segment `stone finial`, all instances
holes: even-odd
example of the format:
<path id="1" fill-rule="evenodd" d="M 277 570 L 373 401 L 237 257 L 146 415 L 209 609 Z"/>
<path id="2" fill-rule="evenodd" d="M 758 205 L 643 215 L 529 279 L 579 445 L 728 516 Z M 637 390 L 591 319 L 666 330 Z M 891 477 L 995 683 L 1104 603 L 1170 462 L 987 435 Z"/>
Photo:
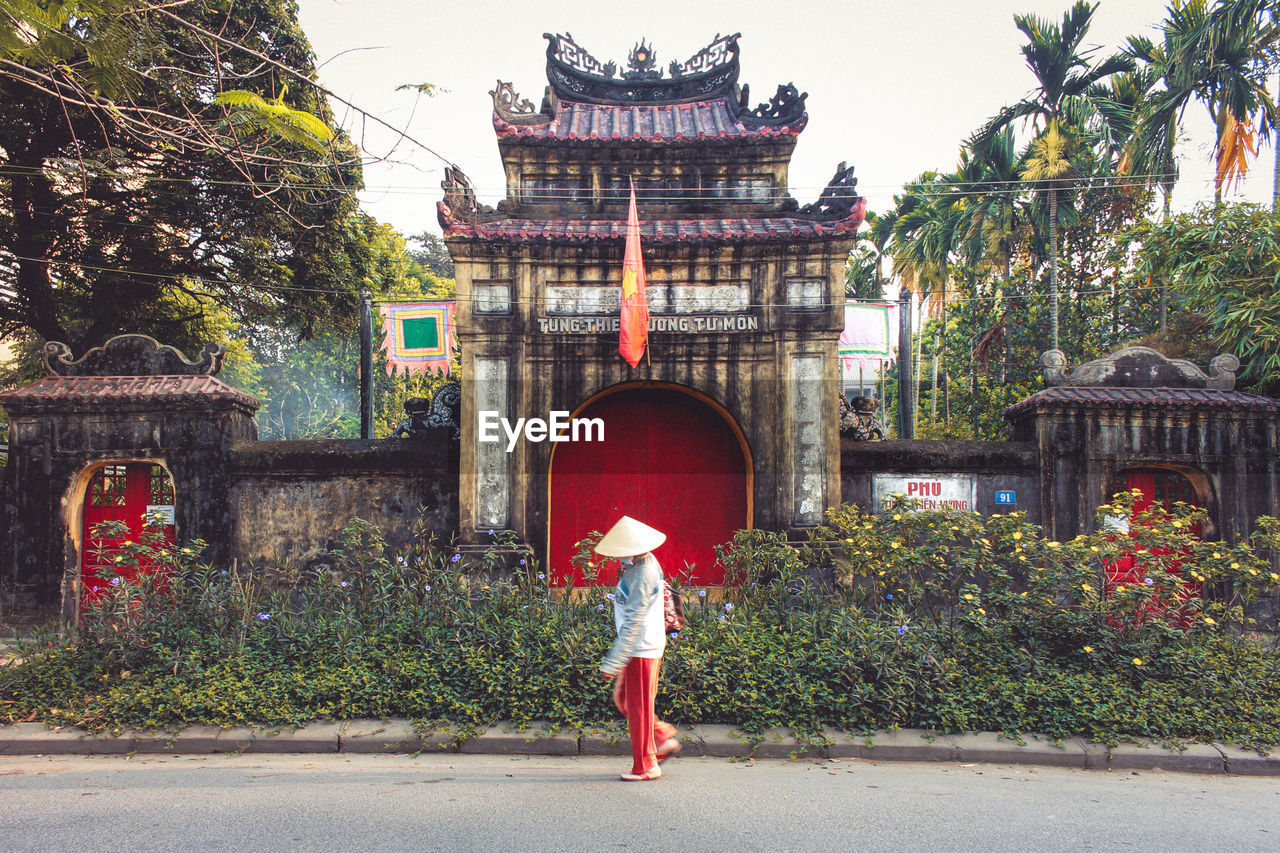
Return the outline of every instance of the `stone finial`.
<path id="1" fill-rule="evenodd" d="M 1208 373 L 1188 360 L 1168 358 L 1156 350 L 1140 346 L 1131 346 L 1120 349 L 1108 356 L 1085 363 L 1069 373 L 1065 370 L 1067 363 L 1065 355 L 1060 350 L 1049 350 L 1041 355 L 1039 362 L 1047 386 L 1078 386 L 1136 388 L 1202 388 L 1232 391 L 1240 362 L 1234 355 L 1222 354 L 1211 360 Z"/>
<path id="2" fill-rule="evenodd" d="M 226 351 L 221 344 L 206 344 L 198 361 L 191 361 L 182 352 L 171 346 L 161 344 L 149 336 L 138 334 L 127 334 L 113 337 L 100 347 L 92 348 L 79 359 L 73 359 L 70 347 L 64 343 L 54 341 L 46 343 L 44 349 L 45 363 L 52 374 L 64 376 L 141 376 L 164 375 L 216 375 L 220 372 Z"/>

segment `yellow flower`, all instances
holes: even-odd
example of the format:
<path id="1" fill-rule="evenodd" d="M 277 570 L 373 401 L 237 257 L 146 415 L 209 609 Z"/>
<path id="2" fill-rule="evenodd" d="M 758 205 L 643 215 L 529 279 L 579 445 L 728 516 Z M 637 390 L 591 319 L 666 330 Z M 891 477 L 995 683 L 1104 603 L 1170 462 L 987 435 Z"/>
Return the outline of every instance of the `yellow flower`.
<path id="1" fill-rule="evenodd" d="M 1230 564 L 1230 568 L 1234 569 L 1238 569 L 1240 566 L 1238 562 L 1233 562 Z"/>
<path id="2" fill-rule="evenodd" d="M 1091 552 L 1100 552 L 1100 548 L 1097 546 L 1091 546 L 1090 548 Z"/>
<path id="3" fill-rule="evenodd" d="M 974 601 L 974 596 L 971 594 L 967 593 L 963 596 L 964 600 L 970 601 Z"/>
<path id="4" fill-rule="evenodd" d="M 901 514 L 895 514 L 893 517 L 893 521 L 897 521 L 901 520 L 902 516 Z"/>
<path id="5" fill-rule="evenodd" d="M 985 609 L 981 608 L 976 609 L 980 614 L 985 615 L 986 613 Z"/>
<path id="6" fill-rule="evenodd" d="M 1093 588 L 1087 583 L 1082 583 L 1081 588 L 1085 591 L 1093 591 Z"/>
<path id="7" fill-rule="evenodd" d="M 1280 574 L 1273 572 L 1270 574 L 1270 578 L 1274 581 L 1280 581 Z"/>
<path id="8" fill-rule="evenodd" d="M 1057 541 L 1047 541 L 1046 546 L 1051 548 L 1055 548 L 1059 547 L 1061 543 Z"/>
<path id="9" fill-rule="evenodd" d="M 1016 532 L 1011 536 L 1015 540 L 1020 540 L 1022 537 L 1022 533 L 1020 532 Z"/>
<path id="10" fill-rule="evenodd" d="M 1132 663 L 1136 666 L 1140 666 L 1144 663 L 1141 658 L 1136 657 L 1132 659 Z"/>
<path id="11" fill-rule="evenodd" d="M 1210 625 L 1214 625 L 1216 624 L 1215 620 L 1211 617 L 1205 616 L 1203 620 L 1205 624 Z"/>
<path id="12" fill-rule="evenodd" d="M 989 546 L 990 544 L 989 540 L 985 538 L 981 538 L 979 541 L 984 545 Z"/>
<path id="13" fill-rule="evenodd" d="M 1028 592 L 1024 591 L 1020 593 L 1020 597 L 1025 598 L 1028 596 Z"/>
<path id="14" fill-rule="evenodd" d="M 893 549 L 897 549 L 901 547 L 901 543 L 896 541 L 895 541 L 891 543 L 891 548 Z"/>
<path id="15" fill-rule="evenodd" d="M 1087 653 L 1092 653 L 1093 651 L 1093 647 L 1087 645 L 1083 647 L 1083 651 Z"/>
<path id="16" fill-rule="evenodd" d="M 1220 553 L 1215 551 L 1212 555 L 1213 559 L 1218 559 L 1222 557 Z"/>
<path id="17" fill-rule="evenodd" d="M 1182 527 L 1184 523 L 1181 519 L 1174 519 L 1171 523 L 1175 529 Z"/>

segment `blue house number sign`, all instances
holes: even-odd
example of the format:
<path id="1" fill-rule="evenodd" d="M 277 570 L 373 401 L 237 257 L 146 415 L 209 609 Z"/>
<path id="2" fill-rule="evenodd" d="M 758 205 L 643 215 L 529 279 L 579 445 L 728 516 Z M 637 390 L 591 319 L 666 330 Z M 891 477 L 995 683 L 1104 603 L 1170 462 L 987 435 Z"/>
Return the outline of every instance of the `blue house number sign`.
<path id="1" fill-rule="evenodd" d="M 1009 490 L 1002 490 L 994 492 L 994 501 L 996 505 L 1016 505 L 1016 492 Z"/>

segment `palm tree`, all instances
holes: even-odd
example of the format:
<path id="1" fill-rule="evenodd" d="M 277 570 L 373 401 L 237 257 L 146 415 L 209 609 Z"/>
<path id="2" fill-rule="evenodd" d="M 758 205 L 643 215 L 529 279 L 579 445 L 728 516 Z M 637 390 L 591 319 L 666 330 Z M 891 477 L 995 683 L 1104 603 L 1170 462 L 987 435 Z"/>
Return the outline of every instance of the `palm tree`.
<path id="1" fill-rule="evenodd" d="M 1025 180 L 1042 184 L 1048 198 L 1050 231 L 1050 323 L 1051 349 L 1060 350 L 1059 335 L 1058 239 L 1058 192 L 1064 179 L 1072 176 L 1075 171 L 1071 156 L 1072 140 L 1069 134 L 1061 130 L 1056 121 L 1051 123 L 1046 131 L 1032 143 L 1021 174 Z"/>
<path id="2" fill-rule="evenodd" d="M 918 295 L 923 311 L 940 314 L 944 328 L 946 316 L 946 300 L 951 256 L 963 233 L 964 201 L 962 196 L 953 197 L 947 178 L 940 178 L 935 172 L 925 172 L 912 185 L 915 190 L 904 197 L 896 197 L 896 218 L 893 224 L 891 258 L 903 284 Z M 936 421 L 939 358 L 936 354 L 933 363 L 933 385 L 935 392 L 931 399 L 931 419 Z M 916 363 L 918 373 L 921 344 L 918 340 Z"/>
<path id="3" fill-rule="evenodd" d="M 1162 84 L 1149 98 L 1137 134 L 1148 146 L 1169 146 L 1187 106 L 1195 100 L 1205 105 L 1218 134 L 1212 156 L 1215 163 L 1215 204 L 1220 204 L 1223 187 L 1244 175 L 1253 152 L 1254 123 L 1264 136 L 1275 130 L 1276 106 L 1265 86 L 1280 29 L 1275 19 L 1275 0 L 1220 0 L 1210 9 L 1207 0 L 1187 0 L 1169 5 L 1163 28 L 1163 42 L 1159 47 L 1146 38 L 1130 38 L 1129 53 L 1145 62 Z"/>
<path id="4" fill-rule="evenodd" d="M 1058 295 L 1057 291 L 1058 197 L 1067 162 L 1068 125 L 1077 133 L 1088 132 L 1105 150 L 1119 149 L 1130 118 L 1127 108 L 1108 97 L 1106 87 L 1097 85 L 1111 75 L 1134 69 L 1132 58 L 1120 54 L 1091 65 L 1089 60 L 1094 50 L 1081 48 L 1097 5 L 1079 0 L 1064 14 L 1061 25 L 1029 15 L 1014 15 L 1015 26 L 1028 38 L 1021 50 L 1039 86 L 1019 103 L 1004 108 L 970 139 L 969 147 L 981 157 L 1002 131 L 1018 121 L 1031 124 L 1038 142 L 1052 132 L 1054 138 L 1042 144 L 1037 166 L 1029 173 L 1048 181 L 1050 246 L 1051 346 L 1058 349 Z"/>

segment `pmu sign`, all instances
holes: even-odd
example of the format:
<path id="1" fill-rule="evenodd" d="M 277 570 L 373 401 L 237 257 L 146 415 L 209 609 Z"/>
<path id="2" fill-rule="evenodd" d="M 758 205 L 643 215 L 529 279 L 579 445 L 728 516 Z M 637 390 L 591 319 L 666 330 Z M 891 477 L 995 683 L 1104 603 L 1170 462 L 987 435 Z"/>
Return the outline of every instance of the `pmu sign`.
<path id="1" fill-rule="evenodd" d="M 970 511 L 976 508 L 976 489 L 974 476 L 967 474 L 874 474 L 872 480 L 872 494 L 875 511 L 881 512 L 894 495 L 902 495 L 919 503 L 914 509 L 923 510 L 954 509 Z"/>

